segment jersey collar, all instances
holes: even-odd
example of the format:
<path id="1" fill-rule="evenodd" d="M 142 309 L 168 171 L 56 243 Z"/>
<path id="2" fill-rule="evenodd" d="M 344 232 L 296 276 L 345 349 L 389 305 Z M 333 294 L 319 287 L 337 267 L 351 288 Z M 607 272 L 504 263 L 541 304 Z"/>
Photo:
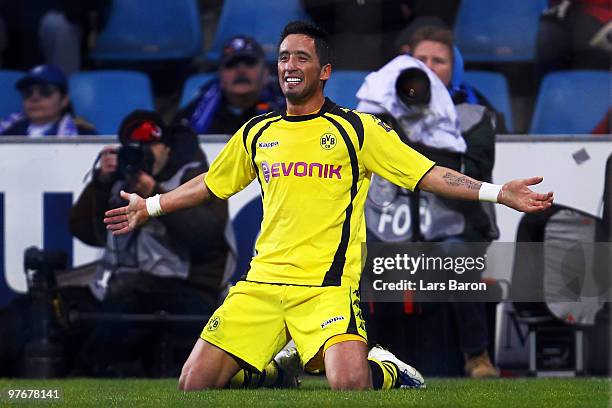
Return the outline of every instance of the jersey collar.
<path id="1" fill-rule="evenodd" d="M 336 105 L 333 101 L 326 97 L 324 103 L 319 111 L 315 113 L 306 115 L 296 115 L 298 116 L 291 115 L 287 115 L 286 110 L 282 111 L 281 115 L 282 115 L 283 119 L 290 122 L 297 122 L 310 120 L 320 116 L 327 112 L 331 111 Z"/>

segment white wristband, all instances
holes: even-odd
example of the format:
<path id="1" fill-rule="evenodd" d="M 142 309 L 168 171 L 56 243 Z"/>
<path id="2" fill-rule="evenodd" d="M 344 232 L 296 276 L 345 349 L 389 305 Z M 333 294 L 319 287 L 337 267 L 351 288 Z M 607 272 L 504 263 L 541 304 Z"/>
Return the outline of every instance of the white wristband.
<path id="1" fill-rule="evenodd" d="M 158 217 L 165 214 L 161 207 L 160 200 L 161 196 L 160 194 L 156 194 L 155 196 L 147 198 L 145 202 L 146 202 L 146 208 L 149 216 L 152 217 Z"/>
<path id="2" fill-rule="evenodd" d="M 498 195 L 502 188 L 502 185 L 494 184 L 483 182 L 479 190 L 479 201 L 485 201 L 497 203 L 498 201 Z"/>

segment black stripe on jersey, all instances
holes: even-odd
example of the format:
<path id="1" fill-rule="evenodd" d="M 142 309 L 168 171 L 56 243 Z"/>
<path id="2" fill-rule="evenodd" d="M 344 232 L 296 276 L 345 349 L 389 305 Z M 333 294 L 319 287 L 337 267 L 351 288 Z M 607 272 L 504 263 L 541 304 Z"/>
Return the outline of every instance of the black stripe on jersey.
<path id="1" fill-rule="evenodd" d="M 345 211 L 345 219 L 342 228 L 341 238 L 332 263 L 323 280 L 322 286 L 339 286 L 341 283 L 341 278 L 346 260 L 346 253 L 350 236 L 350 225 L 353 208 L 353 202 L 357 193 L 357 184 L 359 176 L 359 171 L 357 157 L 355 148 L 351 140 L 346 131 L 336 120 L 329 116 L 323 115 L 322 117 L 326 119 L 336 127 L 341 135 L 347 147 L 351 164 L 352 172 L 351 195 L 350 201 Z"/>
<path id="2" fill-rule="evenodd" d="M 254 169 L 256 173 L 257 179 L 261 187 L 261 192 L 262 200 L 264 197 L 263 186 L 260 179 L 259 170 L 256 165 L 255 161 L 256 153 L 256 143 L 263 133 L 271 124 L 278 121 L 282 119 L 282 117 L 277 117 L 279 118 L 271 120 L 264 125 L 257 133 L 253 138 L 251 144 L 251 150 L 252 164 Z"/>
<path id="3" fill-rule="evenodd" d="M 359 151 L 362 148 L 364 139 L 364 129 L 362 121 L 359 117 L 354 111 L 350 110 L 346 111 L 337 105 L 330 113 L 337 115 L 348 121 L 355 131 L 359 144 Z"/>
<path id="4" fill-rule="evenodd" d="M 250 131 L 255 125 L 268 118 L 275 116 L 275 112 L 268 112 L 270 113 L 260 115 L 253 118 L 249 120 L 244 128 L 243 133 L 243 144 L 245 148 L 245 149 L 248 153 L 247 142 L 248 135 Z"/>
<path id="5" fill-rule="evenodd" d="M 354 312 L 352 299 L 351 296 L 351 291 L 349 291 L 349 296 L 350 314 L 350 318 L 346 331 L 346 333 L 355 334 L 359 334 L 357 327 L 356 320 Z"/>

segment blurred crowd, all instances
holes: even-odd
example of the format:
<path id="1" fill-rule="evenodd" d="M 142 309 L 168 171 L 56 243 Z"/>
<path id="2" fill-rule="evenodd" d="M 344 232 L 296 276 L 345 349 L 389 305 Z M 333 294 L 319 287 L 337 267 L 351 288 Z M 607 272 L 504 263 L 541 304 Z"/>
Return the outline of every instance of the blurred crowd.
<path id="1" fill-rule="evenodd" d="M 349 92 L 352 99 L 367 73 L 378 70 L 397 55 L 414 52 L 410 47 L 415 31 L 427 26 L 448 28 L 454 49 L 445 63 L 461 67 L 466 73 L 460 84 L 457 76 L 447 85 L 452 92 L 463 91 L 468 99 L 485 105 L 496 114 L 496 133 L 609 133 L 609 108 L 598 106 L 588 124 L 553 131 L 531 124 L 547 74 L 570 70 L 607 72 L 610 67 L 612 12 L 608 0 L 542 0 L 518 7 L 514 17 L 506 7 L 475 0 L 460 1 L 392 0 L 361 1 L 345 0 L 292 0 L 279 5 L 264 3 L 247 7 L 238 1 L 204 0 L 182 0 L 173 4 L 149 6 L 146 2 L 133 2 L 53 0 L 28 0 L 18 2 L 0 1 L 0 68 L 4 71 L 30 72 L 27 86 L 12 73 L 13 85 L 20 93 L 24 105 L 0 108 L 0 117 L 6 119 L 0 129 L 3 134 L 51 135 L 59 129 L 59 122 L 68 116 L 79 126 L 62 127 L 61 135 L 114 133 L 120 118 L 89 117 L 93 108 L 85 105 L 105 91 L 71 78 L 85 72 L 98 72 L 102 78 L 108 70 L 139 71 L 147 75 L 145 89 L 133 88 L 126 92 L 146 94 L 152 90 L 152 100 L 126 105 L 122 116 L 137 108 L 156 108 L 167 121 L 186 121 L 200 134 L 230 134 L 248 118 L 261 112 L 282 108 L 282 98 L 276 84 L 274 50 L 278 23 L 266 25 L 265 18 L 310 19 L 330 33 L 337 52 L 334 68 L 339 79 L 346 72 L 360 73 L 337 99 L 341 102 Z M 514 38 L 505 38 L 504 31 L 479 34 L 473 21 L 477 16 L 487 28 L 497 21 L 512 28 Z M 508 89 L 489 89 L 489 83 L 470 73 L 497 73 L 496 81 L 508 84 Z M 532 53 L 520 55 L 515 43 L 529 41 L 524 32 L 533 32 L 532 44 L 521 44 Z M 489 56 L 473 56 L 479 40 L 492 51 Z M 86 103 L 79 88 L 91 86 L 94 93 Z M 38 66 L 48 66 L 43 75 L 29 71 Z M 48 98 L 57 98 L 53 106 L 43 106 Z M 34 110 L 48 111 L 44 120 Z M 168 16 L 169 10 L 177 13 L 173 23 Z M 5 79 L 2 86 L 11 88 L 11 80 Z M 60 93 L 47 96 L 52 86 Z M 245 24 L 250 15 L 257 23 Z M 584 78 L 586 93 L 591 85 Z"/>

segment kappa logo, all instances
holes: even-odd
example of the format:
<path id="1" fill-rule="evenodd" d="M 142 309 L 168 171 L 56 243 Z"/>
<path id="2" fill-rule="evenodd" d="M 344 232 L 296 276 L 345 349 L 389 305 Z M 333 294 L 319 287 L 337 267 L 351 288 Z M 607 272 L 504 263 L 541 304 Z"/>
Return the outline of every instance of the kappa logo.
<path id="1" fill-rule="evenodd" d="M 344 316 L 337 316 L 329 319 L 322 323 L 321 324 L 321 330 L 330 324 L 331 324 L 336 322 L 345 320 Z"/>
<path id="2" fill-rule="evenodd" d="M 263 148 L 261 149 L 269 148 L 273 148 L 279 146 L 280 143 L 277 141 L 273 141 L 271 142 L 259 142 L 258 144 L 258 148 Z"/>
<path id="3" fill-rule="evenodd" d="M 209 331 L 214 331 L 218 329 L 221 323 L 221 319 L 217 316 L 213 316 L 209 321 L 206 327 L 206 330 Z"/>
<path id="4" fill-rule="evenodd" d="M 336 136 L 332 133 L 326 133 L 321 136 L 320 142 L 320 146 L 325 150 L 329 150 L 333 149 L 336 145 L 337 144 L 337 140 Z"/>

